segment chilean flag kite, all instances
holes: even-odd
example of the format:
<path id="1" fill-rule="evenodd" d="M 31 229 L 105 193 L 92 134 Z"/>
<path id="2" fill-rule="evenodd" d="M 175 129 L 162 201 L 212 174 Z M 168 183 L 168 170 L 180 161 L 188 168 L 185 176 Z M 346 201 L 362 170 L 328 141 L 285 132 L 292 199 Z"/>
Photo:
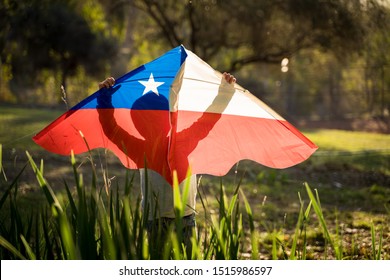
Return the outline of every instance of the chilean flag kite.
<path id="1" fill-rule="evenodd" d="M 147 167 L 161 174 L 172 185 L 172 175 L 175 170 L 180 183 L 186 178 L 189 168 L 193 174 L 225 175 L 235 163 L 243 159 L 248 159 L 273 168 L 286 168 L 302 162 L 315 152 L 317 146 L 308 139 L 289 123 L 248 91 L 236 84 L 232 85 L 225 81 L 222 74 L 214 69 L 189 50 L 180 45 L 160 57 L 132 71 L 117 79 L 115 85 L 109 89 L 103 88 L 91 95 L 58 118 L 32 138 L 36 143 L 51 152 L 63 155 L 70 155 L 72 150 L 76 154 L 85 152 L 89 149 L 104 148 L 111 150 L 127 168 L 136 169 Z"/>

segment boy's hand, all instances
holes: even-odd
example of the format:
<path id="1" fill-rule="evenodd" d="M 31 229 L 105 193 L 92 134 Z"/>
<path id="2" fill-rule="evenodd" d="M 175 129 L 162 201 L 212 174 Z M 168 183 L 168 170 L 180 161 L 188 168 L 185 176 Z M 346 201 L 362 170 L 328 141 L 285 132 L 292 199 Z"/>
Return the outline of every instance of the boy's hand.
<path id="1" fill-rule="evenodd" d="M 107 78 L 103 81 L 99 83 L 99 89 L 104 88 L 108 88 L 112 87 L 115 83 L 115 79 L 113 77 L 109 77 Z"/>
<path id="2" fill-rule="evenodd" d="M 224 72 L 223 75 L 226 81 L 230 84 L 234 84 L 236 82 L 236 78 L 231 74 L 226 72 Z"/>

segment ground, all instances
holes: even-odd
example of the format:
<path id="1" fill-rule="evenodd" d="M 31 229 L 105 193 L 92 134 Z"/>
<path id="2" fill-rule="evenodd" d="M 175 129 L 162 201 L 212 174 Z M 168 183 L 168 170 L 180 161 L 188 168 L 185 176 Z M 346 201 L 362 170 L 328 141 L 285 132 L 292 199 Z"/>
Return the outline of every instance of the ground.
<path id="1" fill-rule="evenodd" d="M 202 205 L 198 204 L 198 219 L 200 223 L 207 221 L 203 217 L 214 213 L 214 209 L 218 209 L 217 203 L 220 184 L 225 186 L 229 198 L 242 177 L 241 186 L 251 205 L 257 228 L 261 234 L 262 246 L 260 250 L 262 258 L 269 258 L 272 247 L 272 236 L 277 236 L 280 243 L 290 244 L 294 232 L 300 205 L 298 194 L 299 192 L 307 204 L 303 183 L 307 181 L 312 188 L 318 190 L 327 220 L 333 232 L 339 231 L 348 258 L 369 258 L 372 250 L 372 225 L 374 225 L 377 241 L 382 237 L 384 255 L 390 257 L 390 232 L 389 228 L 390 202 L 390 159 L 388 154 L 380 155 L 370 152 L 355 156 L 353 162 L 349 159 L 351 155 L 347 153 L 326 160 L 315 156 L 298 166 L 284 170 L 273 170 L 245 161 L 241 162 L 222 178 L 203 176 L 201 182 L 202 189 L 209 202 L 209 209 L 202 209 Z M 76 156 L 78 172 L 83 174 L 87 186 L 91 181 L 91 166 L 95 169 L 98 175 L 100 187 L 105 189 L 123 185 L 126 171 L 114 155 L 103 150 L 93 151 L 92 158 L 88 153 Z M 52 188 L 57 192 L 63 192 L 65 180 L 72 188 L 74 181 L 73 172 L 69 157 L 54 155 L 36 148 L 29 151 L 38 165 L 43 158 L 44 174 Z M 324 121 L 298 122 L 298 128 L 313 129 L 325 128 L 386 133 L 390 133 L 390 121 L 377 120 L 347 120 L 334 122 Z M 0 190 L 4 191 L 28 161 L 23 147 L 11 148 L 3 147 L 2 158 L 5 182 L 0 185 Z M 44 195 L 37 185 L 35 176 L 28 164 L 18 183 L 18 193 L 27 204 L 39 204 Z M 311 222 L 311 229 L 307 236 L 309 244 L 307 258 L 319 259 L 325 256 L 332 257 L 332 253 L 327 249 L 322 232 L 313 212 Z M 137 199 L 139 194 L 138 171 L 129 171 L 130 176 L 134 176 L 134 190 L 132 194 Z M 283 258 L 283 246 L 279 246 L 279 257 Z M 357 163 L 364 160 L 365 164 L 360 169 Z M 243 257 L 250 252 L 248 248 L 244 248 Z"/>

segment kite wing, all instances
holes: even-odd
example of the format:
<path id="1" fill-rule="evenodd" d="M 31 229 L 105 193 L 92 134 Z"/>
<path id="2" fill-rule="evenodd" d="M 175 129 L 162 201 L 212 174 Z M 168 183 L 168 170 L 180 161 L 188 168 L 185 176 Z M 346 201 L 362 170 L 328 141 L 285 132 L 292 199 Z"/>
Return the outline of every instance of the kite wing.
<path id="1" fill-rule="evenodd" d="M 68 156 L 72 150 L 76 154 L 85 152 L 89 149 L 106 148 L 114 152 L 126 167 L 132 169 L 144 168 L 145 159 L 149 168 L 159 173 L 171 184 L 173 169 L 178 172 L 179 181 L 184 180 L 190 166 L 193 174 L 225 175 L 238 160 L 249 159 L 273 168 L 284 168 L 300 163 L 309 157 L 318 147 L 314 144 L 289 123 L 249 92 L 238 85 L 230 85 L 223 78 L 222 74 L 211 67 L 194 54 L 180 46 L 156 59 L 132 71 L 118 79 L 112 88 L 99 90 L 75 106 L 41 131 L 33 138 L 36 143 L 49 151 Z"/>
<path id="2" fill-rule="evenodd" d="M 36 143 L 51 152 L 63 155 L 69 155 L 73 149 L 74 154 L 85 153 L 88 149 L 103 148 L 111 150 L 127 168 L 134 169 L 144 168 L 145 159 L 149 167 L 169 179 L 171 174 L 168 164 L 167 156 L 169 143 L 170 126 L 169 115 L 169 88 L 186 57 L 186 53 L 182 47 L 177 47 L 158 58 L 132 71 L 117 79 L 115 84 L 112 88 L 99 90 L 69 110 L 37 134 L 33 139 Z"/>
<path id="3" fill-rule="evenodd" d="M 171 168 L 177 170 L 180 179 L 184 177 L 189 165 L 193 174 L 208 174 L 220 176 L 226 174 L 237 161 L 244 159 L 253 160 L 263 165 L 274 168 L 287 168 L 306 160 L 318 147 L 289 123 L 260 100 L 243 88 L 236 84 L 232 86 L 224 80 L 222 74 L 216 71 L 192 52 L 187 50 L 188 55 L 176 80 L 172 87 L 170 99 L 175 101 L 172 108 L 173 114 L 173 128 L 170 155 Z"/>

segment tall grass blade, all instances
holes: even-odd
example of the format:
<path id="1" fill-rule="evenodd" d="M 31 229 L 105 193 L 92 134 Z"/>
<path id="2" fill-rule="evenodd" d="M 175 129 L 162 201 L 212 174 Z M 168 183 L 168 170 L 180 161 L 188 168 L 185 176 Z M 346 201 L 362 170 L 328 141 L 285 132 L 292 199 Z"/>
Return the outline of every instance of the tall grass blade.
<path id="1" fill-rule="evenodd" d="M 183 197 L 182 199 L 182 194 L 181 194 L 178 180 L 176 171 L 174 171 L 173 174 L 173 188 L 174 206 L 176 217 L 178 217 L 179 222 L 184 215 L 185 207 L 185 202 Z M 187 192 L 186 192 L 187 194 L 189 193 Z M 184 200 L 184 204 L 183 202 Z"/>
<path id="2" fill-rule="evenodd" d="M 14 179 L 5 191 L 0 200 L 0 210 L 1 210 L 5 202 L 10 195 L 12 188 L 16 186 L 18 181 L 20 177 L 24 171 L 27 165 L 26 163 L 21 170 Z"/>
<path id="3" fill-rule="evenodd" d="M 298 194 L 300 201 L 300 209 L 297 224 L 295 228 L 295 230 L 291 248 L 291 252 L 289 258 L 291 260 L 295 260 L 297 259 L 296 254 L 298 240 L 300 231 L 302 226 L 304 214 L 303 213 L 303 200 L 302 202 L 299 192 Z"/>
<path id="4" fill-rule="evenodd" d="M 377 253 L 376 260 L 380 260 L 381 258 L 383 243 L 382 245 L 383 239 L 383 229 L 381 226 L 381 229 L 379 237 L 378 251 Z"/>
<path id="5" fill-rule="evenodd" d="M 297 224 L 295 228 L 295 230 L 292 244 L 291 251 L 289 258 L 291 260 L 295 260 L 300 257 L 302 259 L 306 259 L 306 236 L 305 231 L 306 233 L 306 225 L 310 212 L 312 203 L 310 200 L 308 206 L 305 211 L 303 211 L 304 207 L 304 203 L 300 195 L 300 193 L 298 193 L 298 195 L 300 203 L 300 209 Z M 303 249 L 301 257 L 296 255 L 297 251 L 298 241 L 302 233 L 303 230 L 304 232 L 304 238 L 302 246 Z"/>
<path id="6" fill-rule="evenodd" d="M 6 249 L 8 250 L 18 258 L 22 260 L 26 260 L 26 259 L 11 243 L 7 241 L 4 237 L 0 236 L 0 246 L 2 246 Z"/>
<path id="7" fill-rule="evenodd" d="M 29 259 L 34 260 L 36 260 L 36 256 L 33 251 L 29 244 L 28 243 L 23 235 L 20 236 L 20 237 L 25 248 L 28 256 L 29 256 Z"/>
<path id="8" fill-rule="evenodd" d="M 127 168 L 125 176 L 125 183 L 124 194 L 127 198 L 128 195 L 130 195 L 131 187 L 132 187 L 135 175 L 135 174 L 133 171 L 131 178 L 129 178 L 129 171 Z"/>
<path id="9" fill-rule="evenodd" d="M 382 249 L 383 230 L 381 227 L 381 230 L 379 238 L 378 250 L 375 248 L 377 247 L 376 232 L 375 227 L 372 223 L 371 228 L 371 234 L 372 252 L 372 259 L 375 260 L 379 260 L 381 259 Z"/>
<path id="10" fill-rule="evenodd" d="M 42 224 L 43 239 L 44 241 L 46 252 L 46 259 L 54 259 L 56 255 L 57 256 L 61 256 L 61 252 L 57 251 L 56 253 L 56 247 L 57 249 L 59 248 L 55 246 L 56 239 L 52 238 L 51 231 L 49 228 L 49 220 L 47 217 L 47 212 L 42 211 L 40 217 Z"/>
<path id="11" fill-rule="evenodd" d="M 376 259 L 376 238 L 375 229 L 373 225 L 371 225 L 371 237 L 372 251 L 372 255 L 373 259 Z"/>
<path id="12" fill-rule="evenodd" d="M 251 258 L 254 260 L 258 259 L 259 255 L 259 241 L 258 243 L 259 238 L 258 233 L 255 229 L 254 221 L 253 216 L 252 210 L 248 201 L 246 197 L 243 192 L 241 190 L 241 194 L 243 198 L 245 207 L 249 220 L 250 234 L 252 235 L 250 236 L 251 242 Z"/>
<path id="13" fill-rule="evenodd" d="M 62 213 L 57 214 L 59 215 L 58 219 L 59 221 L 60 231 L 60 235 L 62 243 L 64 255 L 65 259 L 71 260 L 75 260 L 80 259 L 77 252 L 77 246 L 73 236 L 71 228 L 65 213 L 62 212 Z"/>
<path id="14" fill-rule="evenodd" d="M 326 224 L 325 218 L 324 218 L 322 209 L 320 205 L 318 193 L 315 197 L 309 186 L 306 182 L 305 184 L 306 190 L 312 203 L 313 208 L 318 218 L 324 234 L 325 238 L 329 243 L 333 249 L 335 253 L 336 258 L 338 259 L 342 259 L 342 253 L 338 245 L 336 245 L 334 241 L 329 232 L 328 228 Z"/>
<path id="15" fill-rule="evenodd" d="M 142 256 L 144 251 L 145 246 L 144 229 L 146 229 L 148 224 L 149 214 L 151 210 L 151 206 L 149 202 L 149 195 L 150 189 L 149 182 L 148 177 L 149 179 L 148 172 L 148 166 L 147 161 L 145 156 L 144 160 L 144 164 L 145 168 L 144 167 L 145 177 L 144 189 L 143 206 L 143 212 L 141 216 L 140 215 L 141 219 L 138 224 L 141 231 L 138 235 L 137 242 L 137 254 L 138 256 Z M 149 247 L 149 251 L 153 250 Z"/>
<path id="16" fill-rule="evenodd" d="M 277 251 L 278 251 L 277 244 L 277 233 L 275 229 L 272 234 L 272 260 L 278 260 Z"/>
<path id="17" fill-rule="evenodd" d="M 189 242 L 184 243 L 184 226 L 183 219 L 187 205 L 189 193 L 190 185 L 190 180 L 185 180 L 184 185 L 180 186 L 177 175 L 176 170 L 173 173 L 173 188 L 174 200 L 175 220 L 175 224 L 172 228 L 175 232 L 175 234 L 170 236 L 173 247 L 172 249 L 174 258 L 185 259 L 192 256 L 191 247 L 191 243 Z M 190 168 L 187 172 L 186 178 L 191 178 L 191 173 Z M 177 247 L 175 242 L 179 245 Z M 179 251 L 181 255 L 179 258 Z"/>
<path id="18" fill-rule="evenodd" d="M 123 205 L 119 223 L 120 223 L 121 230 L 124 242 L 124 250 L 126 250 L 126 259 L 133 259 L 137 258 L 135 249 L 136 245 L 135 243 L 137 234 L 137 228 L 133 226 L 132 227 L 132 222 L 135 218 L 131 208 L 129 199 L 126 198 L 122 200 Z"/>
<path id="19" fill-rule="evenodd" d="M 109 216 L 103 204 L 100 199 L 99 204 L 97 204 L 99 216 L 98 215 L 98 220 L 101 232 L 102 243 L 103 247 L 104 259 L 109 260 L 114 260 L 116 257 L 116 249 L 115 244 L 113 238 L 112 232 L 110 229 L 110 223 L 108 218 Z"/>
<path id="20" fill-rule="evenodd" d="M 302 258 L 300 259 L 306 260 L 307 258 L 307 237 L 307 224 L 309 220 L 310 216 L 310 212 L 312 207 L 312 201 L 310 200 L 307 208 L 304 215 L 303 232 L 302 254 Z"/>
<path id="21" fill-rule="evenodd" d="M 26 151 L 27 156 L 35 174 L 38 182 L 40 186 L 43 190 L 47 200 L 48 200 L 49 204 L 49 205 L 53 206 L 58 210 L 56 211 L 62 212 L 63 210 L 59 202 L 52 189 L 46 181 L 42 174 L 40 170 L 35 163 L 30 154 Z"/>
<path id="22" fill-rule="evenodd" d="M 78 214 L 78 210 L 74 199 L 70 189 L 66 181 L 64 179 L 64 184 L 67 195 L 71 209 L 72 216 L 75 220 L 77 218 Z"/>

